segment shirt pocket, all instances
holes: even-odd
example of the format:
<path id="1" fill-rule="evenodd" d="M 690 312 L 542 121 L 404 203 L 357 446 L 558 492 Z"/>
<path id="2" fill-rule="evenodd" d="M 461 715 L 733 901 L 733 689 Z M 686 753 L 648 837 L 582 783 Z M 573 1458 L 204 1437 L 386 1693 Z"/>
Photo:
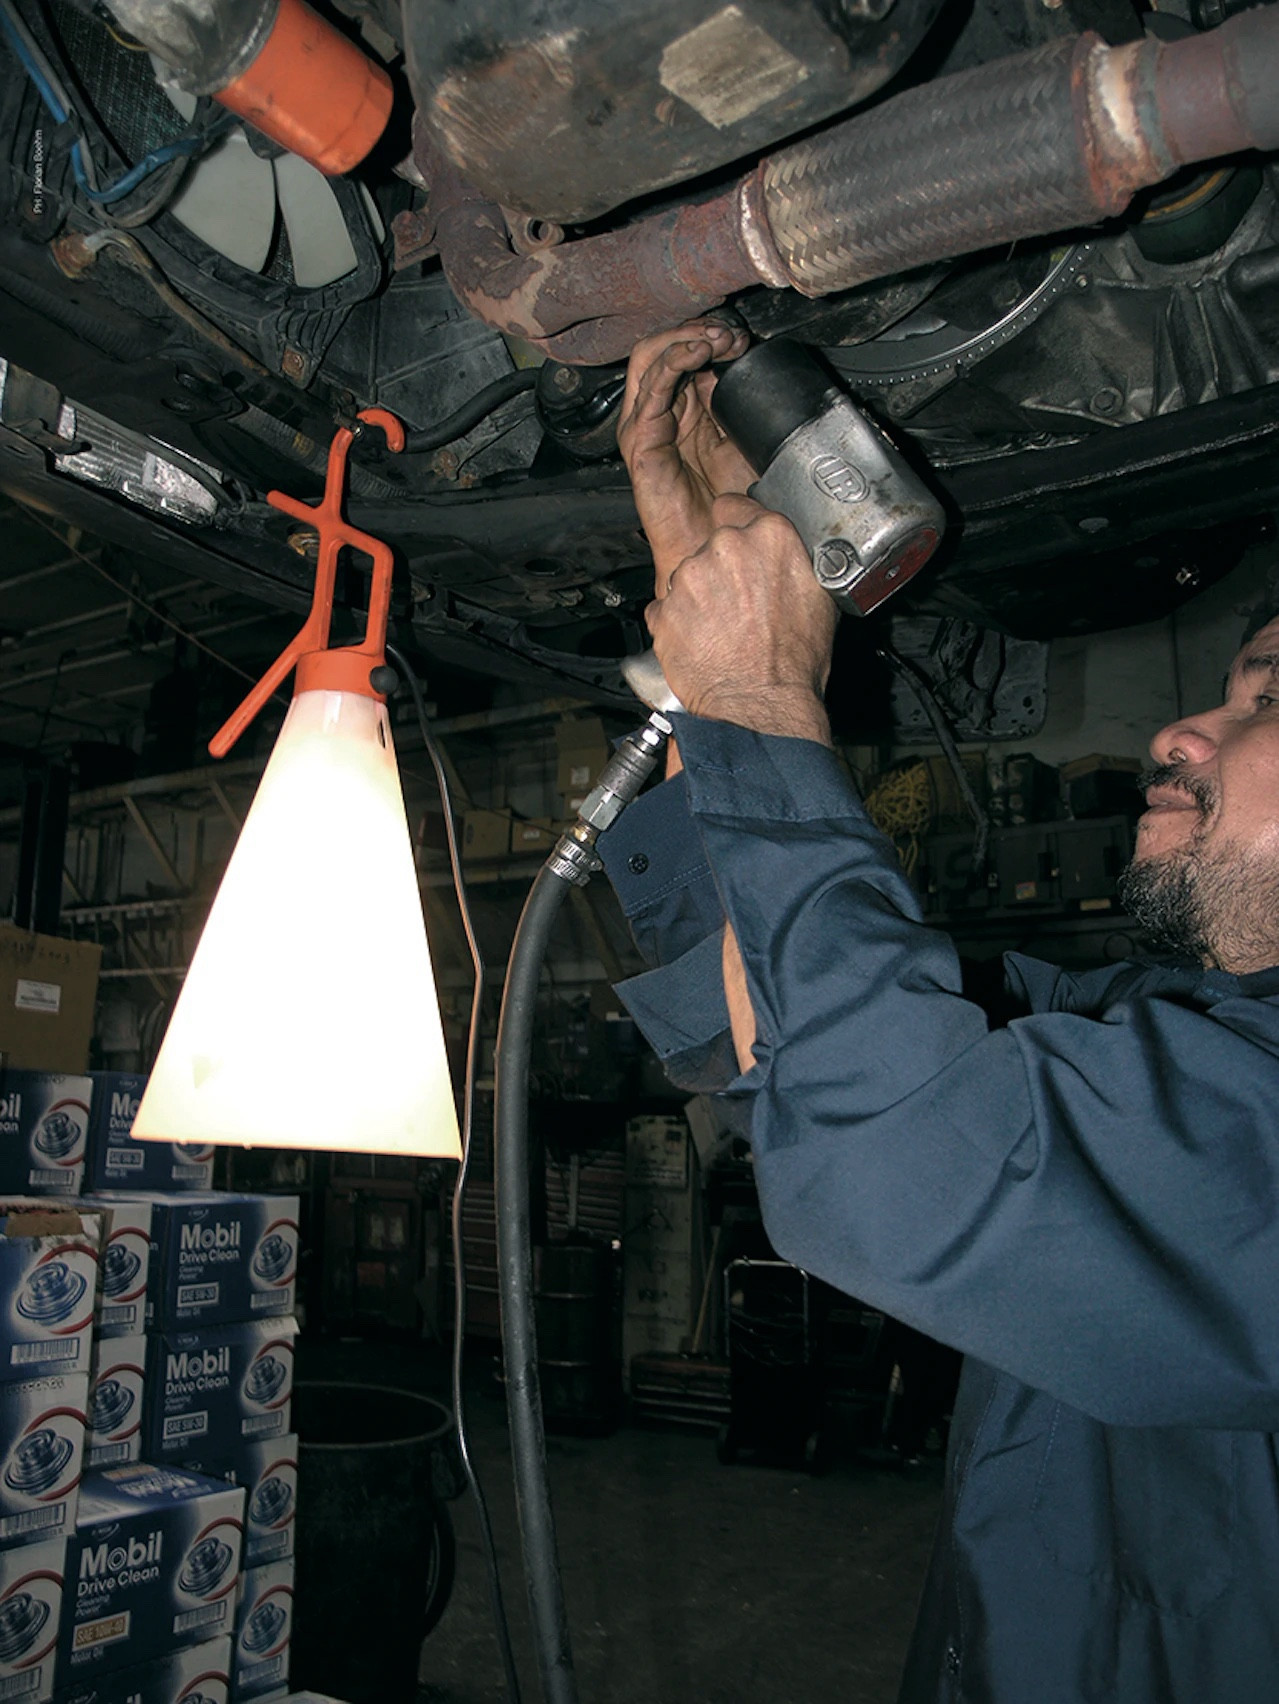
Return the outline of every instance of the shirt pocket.
<path id="1" fill-rule="evenodd" d="M 1129 1428 L 1104 1426 L 1062 1404 L 1056 1406 L 1034 1497 L 1033 1518 L 1041 1544 L 1058 1565 L 1171 1615 L 1192 1617 L 1200 1614 L 1224 1594 L 1233 1579 L 1237 1483 L 1235 1438 L 1231 1432 L 1180 1428 Z"/>

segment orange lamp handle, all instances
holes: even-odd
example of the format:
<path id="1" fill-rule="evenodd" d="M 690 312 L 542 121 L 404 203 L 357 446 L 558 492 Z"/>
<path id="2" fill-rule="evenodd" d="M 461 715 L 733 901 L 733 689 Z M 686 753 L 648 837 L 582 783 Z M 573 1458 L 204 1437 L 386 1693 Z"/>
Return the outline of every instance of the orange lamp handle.
<path id="1" fill-rule="evenodd" d="M 384 700 L 368 683 L 371 672 L 383 663 L 394 561 L 389 545 L 352 526 L 343 515 L 347 457 L 355 434 L 345 426 L 336 431 L 329 450 L 324 495 L 316 506 L 274 490 L 267 493 L 267 503 L 316 529 L 320 539 L 312 606 L 303 627 L 209 742 L 210 755 L 221 758 L 228 752 L 291 670 L 298 669 L 295 691 L 322 688 L 351 691 Z M 344 545 L 369 557 L 373 565 L 365 637 L 360 645 L 328 650 L 338 557 Z M 400 420 L 382 408 L 362 410 L 357 418 L 382 430 L 393 453 L 402 450 L 406 436 Z"/>

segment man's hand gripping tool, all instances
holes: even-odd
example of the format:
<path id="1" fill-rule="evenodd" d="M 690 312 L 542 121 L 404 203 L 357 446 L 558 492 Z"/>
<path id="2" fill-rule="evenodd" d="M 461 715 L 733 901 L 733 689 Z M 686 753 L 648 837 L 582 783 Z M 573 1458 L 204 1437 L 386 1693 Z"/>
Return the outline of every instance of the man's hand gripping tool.
<path id="1" fill-rule="evenodd" d="M 908 583 L 933 554 L 944 530 L 944 509 L 891 442 L 839 387 L 829 372 L 805 346 L 786 339 L 772 339 L 721 368 L 710 405 L 715 418 L 758 476 L 748 495 L 791 521 L 810 554 L 816 578 L 841 608 L 864 617 Z M 668 685 L 653 650 L 622 662 L 623 677 L 640 700 L 663 713 L 684 709 Z"/>

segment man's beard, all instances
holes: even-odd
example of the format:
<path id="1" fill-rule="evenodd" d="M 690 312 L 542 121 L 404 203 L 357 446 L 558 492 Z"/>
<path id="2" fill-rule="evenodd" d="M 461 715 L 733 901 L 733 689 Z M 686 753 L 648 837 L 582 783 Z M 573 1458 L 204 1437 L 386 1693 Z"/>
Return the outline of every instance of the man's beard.
<path id="1" fill-rule="evenodd" d="M 1193 797 L 1200 813 L 1188 845 L 1156 856 L 1134 860 L 1119 878 L 1119 896 L 1126 910 L 1160 946 L 1208 966 L 1244 972 L 1279 964 L 1279 869 L 1270 858 L 1230 843 L 1205 844 L 1203 833 L 1216 802 L 1215 790 L 1203 778 L 1183 776 L 1175 766 L 1164 765 L 1139 777 L 1141 787 L 1176 785 Z"/>

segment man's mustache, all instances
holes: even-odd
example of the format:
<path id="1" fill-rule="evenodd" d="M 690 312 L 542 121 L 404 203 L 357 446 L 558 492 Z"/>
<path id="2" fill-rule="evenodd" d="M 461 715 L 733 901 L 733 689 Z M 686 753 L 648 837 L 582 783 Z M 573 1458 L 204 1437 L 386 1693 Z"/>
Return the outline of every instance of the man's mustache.
<path id="1" fill-rule="evenodd" d="M 1185 792 L 1193 798 L 1202 816 L 1207 817 L 1216 803 L 1216 789 L 1205 777 L 1187 774 L 1181 764 L 1160 764 L 1143 771 L 1138 777 L 1138 787 L 1144 792 L 1155 787 L 1173 787 Z"/>

